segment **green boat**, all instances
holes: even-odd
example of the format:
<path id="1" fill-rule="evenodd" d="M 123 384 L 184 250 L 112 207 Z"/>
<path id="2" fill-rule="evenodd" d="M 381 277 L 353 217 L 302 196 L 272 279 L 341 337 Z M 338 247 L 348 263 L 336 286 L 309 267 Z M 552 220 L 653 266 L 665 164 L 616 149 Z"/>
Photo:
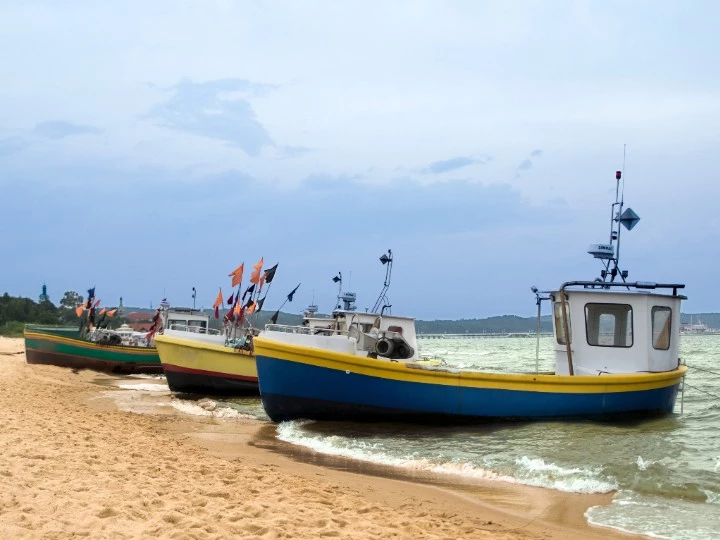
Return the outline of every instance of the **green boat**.
<path id="1" fill-rule="evenodd" d="M 54 327 L 27 325 L 24 330 L 24 334 L 27 364 L 45 364 L 78 369 L 91 369 L 101 371 L 119 373 L 163 373 L 156 347 L 150 346 L 117 344 L 108 340 L 91 341 L 82 337 L 77 327 Z"/>
<path id="2" fill-rule="evenodd" d="M 190 332 L 206 332 L 209 325 L 209 317 L 189 308 L 171 308 L 166 302 L 161 304 L 152 320 L 157 321 L 158 327 L 149 332 L 134 332 L 126 324 L 115 330 L 89 324 L 90 319 L 86 316 L 79 327 L 58 327 L 35 325 L 26 325 L 24 332 L 26 355 L 26 361 L 30 364 L 45 364 L 78 369 L 89 369 L 106 372 L 127 374 L 136 373 L 163 373 L 163 368 L 152 336 L 167 327 Z"/>

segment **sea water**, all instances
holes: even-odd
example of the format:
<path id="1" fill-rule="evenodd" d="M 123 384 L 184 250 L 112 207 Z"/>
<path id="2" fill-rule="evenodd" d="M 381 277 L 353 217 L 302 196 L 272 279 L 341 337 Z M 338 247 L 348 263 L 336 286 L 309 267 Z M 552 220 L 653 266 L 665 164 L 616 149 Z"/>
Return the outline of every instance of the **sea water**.
<path id="1" fill-rule="evenodd" d="M 615 493 L 611 505 L 588 509 L 586 519 L 596 525 L 660 538 L 683 539 L 720 538 L 720 335 L 682 335 L 679 355 L 688 366 L 684 395 L 678 397 L 674 414 L 665 417 L 622 422 L 552 421 L 499 423 L 468 426 L 426 426 L 410 424 L 291 421 L 276 425 L 278 439 L 326 454 L 391 466 L 409 472 L 433 473 L 445 479 L 466 482 L 478 479 L 516 483 L 573 493 Z M 450 365 L 461 368 L 499 371 L 534 371 L 536 364 L 536 341 L 534 337 L 466 338 L 462 339 L 419 339 L 420 352 L 441 357 Z M 268 420 L 257 397 L 219 401 L 212 415 L 229 416 L 236 414 Z M 538 367 L 541 371 L 555 368 L 551 337 L 541 337 Z"/>
<path id="2" fill-rule="evenodd" d="M 295 421 L 281 423 L 277 427 L 277 438 L 327 454 L 392 466 L 406 470 L 428 472 L 465 481 L 475 478 L 517 483 L 576 493 L 615 493 L 612 505 L 590 508 L 585 517 L 593 524 L 660 538 L 683 539 L 720 538 L 720 335 L 682 335 L 679 355 L 688 365 L 684 396 L 679 395 L 674 414 L 660 418 L 627 422 L 551 421 L 440 427 L 399 424 Z M 420 352 L 439 356 L 454 367 L 500 371 L 533 371 L 536 365 L 536 338 L 507 337 L 503 338 L 419 339 Z M 539 370 L 553 370 L 554 364 L 551 337 L 542 337 L 540 343 Z M 263 414 L 254 400 L 242 400 L 235 405 L 262 418 Z"/>

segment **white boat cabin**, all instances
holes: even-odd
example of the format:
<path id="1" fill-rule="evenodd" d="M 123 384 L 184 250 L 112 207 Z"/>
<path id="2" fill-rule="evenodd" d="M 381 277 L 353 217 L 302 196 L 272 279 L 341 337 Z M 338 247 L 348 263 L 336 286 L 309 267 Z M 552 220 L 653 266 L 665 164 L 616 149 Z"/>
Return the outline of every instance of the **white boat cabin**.
<path id="1" fill-rule="evenodd" d="M 212 344 L 224 344 L 225 338 L 219 330 L 210 328 L 209 323 L 210 319 L 208 315 L 203 314 L 198 310 L 192 308 L 174 307 L 170 308 L 169 305 L 165 305 L 161 304 L 161 310 L 163 322 L 163 334 L 169 336 L 179 337 Z"/>
<path id="2" fill-rule="evenodd" d="M 585 285 L 582 289 L 563 288 L 551 294 L 553 309 L 554 348 L 557 375 L 592 375 L 661 372 L 675 370 L 679 362 L 678 356 L 681 301 L 685 297 L 677 294 L 677 288 L 682 286 L 647 284 L 622 283 L 623 290 L 614 290 L 605 287 Z M 673 288 L 673 294 L 661 294 L 644 289 Z M 570 344 L 565 338 L 567 328 L 570 338 Z M 562 299 L 565 294 L 567 299 L 564 308 Z"/>
<path id="3" fill-rule="evenodd" d="M 368 357 L 383 358 L 400 361 L 418 361 L 417 341 L 414 318 L 383 314 L 338 310 L 330 317 L 305 316 L 302 326 L 289 326 L 270 324 L 261 332 L 262 336 L 281 342 Z"/>
<path id="4" fill-rule="evenodd" d="M 203 314 L 199 311 L 191 308 L 174 307 L 162 310 L 163 324 L 164 329 L 187 331 L 199 333 L 207 333 L 209 322 L 209 316 Z"/>

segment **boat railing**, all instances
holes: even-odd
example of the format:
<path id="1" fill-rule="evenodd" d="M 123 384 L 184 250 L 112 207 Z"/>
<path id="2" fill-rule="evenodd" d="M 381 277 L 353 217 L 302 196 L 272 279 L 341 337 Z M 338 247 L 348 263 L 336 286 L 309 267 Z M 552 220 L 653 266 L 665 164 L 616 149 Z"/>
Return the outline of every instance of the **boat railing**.
<path id="1" fill-rule="evenodd" d="M 222 331 L 215 329 L 202 327 L 198 326 L 181 324 L 171 324 L 169 329 L 172 330 L 184 331 L 192 333 L 212 335 L 220 335 Z"/>
<path id="2" fill-rule="evenodd" d="M 686 298 L 678 294 L 678 289 L 686 288 L 684 284 L 646 282 L 642 281 L 630 282 L 608 282 L 598 280 L 594 281 L 572 281 L 563 283 L 559 290 L 563 291 L 568 288 L 574 287 L 593 288 L 607 289 L 611 287 L 619 287 L 632 288 L 640 290 L 672 289 L 672 296 L 681 296 L 682 299 Z"/>
<path id="3" fill-rule="evenodd" d="M 331 328 L 323 327 L 295 326 L 291 325 L 269 324 L 265 326 L 265 331 L 270 331 L 299 334 L 310 335 L 337 335 L 348 336 L 348 332 L 344 330 L 340 330 Z"/>

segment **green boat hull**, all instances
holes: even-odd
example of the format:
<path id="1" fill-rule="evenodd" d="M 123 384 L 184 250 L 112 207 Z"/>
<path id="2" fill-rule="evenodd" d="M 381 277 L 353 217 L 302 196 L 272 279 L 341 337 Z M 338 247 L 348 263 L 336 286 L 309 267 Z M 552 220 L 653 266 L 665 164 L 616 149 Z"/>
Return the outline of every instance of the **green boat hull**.
<path id="1" fill-rule="evenodd" d="M 59 328 L 32 326 L 27 326 L 24 331 L 26 359 L 29 364 L 43 364 L 80 369 L 89 369 L 106 372 L 119 373 L 162 373 L 162 368 L 157 351 L 154 347 L 141 347 L 104 345 L 82 339 L 76 328 Z"/>

